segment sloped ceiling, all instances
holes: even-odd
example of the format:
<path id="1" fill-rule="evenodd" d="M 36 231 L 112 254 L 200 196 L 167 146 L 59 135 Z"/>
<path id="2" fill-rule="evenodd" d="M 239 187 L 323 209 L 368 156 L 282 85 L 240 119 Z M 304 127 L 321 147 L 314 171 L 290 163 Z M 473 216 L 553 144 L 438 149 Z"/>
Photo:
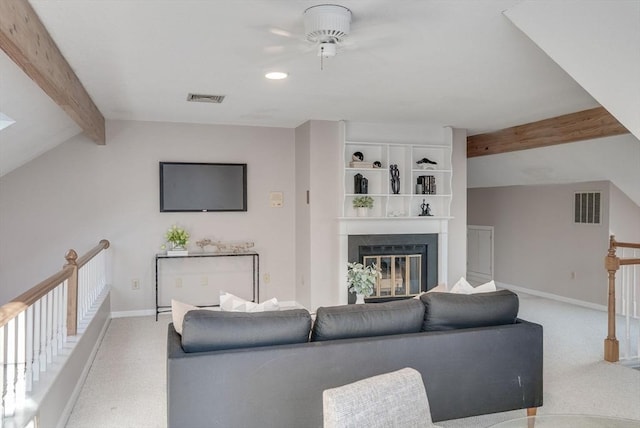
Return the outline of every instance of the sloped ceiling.
<path id="1" fill-rule="evenodd" d="M 640 1 L 537 1 L 527 0 L 504 12 L 506 16 L 603 106 L 619 120 L 636 138 L 640 137 Z"/>
<path id="2" fill-rule="evenodd" d="M 0 50 L 0 110 L 17 122 L 0 132 L 0 176 L 24 164 L 79 133 L 80 129 L 71 118 L 40 89 L 4 52 Z"/>

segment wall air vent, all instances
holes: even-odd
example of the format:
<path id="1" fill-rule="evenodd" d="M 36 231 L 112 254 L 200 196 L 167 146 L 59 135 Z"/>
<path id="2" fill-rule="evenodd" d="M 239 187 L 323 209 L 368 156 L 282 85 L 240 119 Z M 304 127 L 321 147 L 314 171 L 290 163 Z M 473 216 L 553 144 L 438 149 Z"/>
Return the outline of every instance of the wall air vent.
<path id="1" fill-rule="evenodd" d="M 196 102 L 217 103 L 222 103 L 225 97 L 224 95 L 217 95 L 197 94 L 189 93 L 186 101 L 192 102 Z"/>
<path id="2" fill-rule="evenodd" d="M 581 224 L 600 224 L 601 220 L 601 192 L 582 192 L 580 193 L 575 193 L 574 198 L 574 222 Z"/>

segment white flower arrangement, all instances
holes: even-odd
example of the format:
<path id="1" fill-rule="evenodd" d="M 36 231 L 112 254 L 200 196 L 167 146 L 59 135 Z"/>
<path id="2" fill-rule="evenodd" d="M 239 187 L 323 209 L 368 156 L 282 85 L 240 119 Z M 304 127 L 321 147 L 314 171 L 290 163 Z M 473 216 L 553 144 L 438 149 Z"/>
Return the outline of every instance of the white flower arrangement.
<path id="1" fill-rule="evenodd" d="M 372 295 L 376 284 L 376 280 L 382 276 L 375 264 L 370 265 L 365 267 L 362 263 L 347 263 L 348 270 L 347 281 L 349 287 L 349 291 L 357 294 L 361 294 L 366 297 Z"/>
<path id="2" fill-rule="evenodd" d="M 180 247 L 184 248 L 189 242 L 190 235 L 182 228 L 176 225 L 172 225 L 165 234 L 165 238 L 167 242 L 171 243 L 173 248 Z M 165 244 L 160 248 L 166 249 Z"/>

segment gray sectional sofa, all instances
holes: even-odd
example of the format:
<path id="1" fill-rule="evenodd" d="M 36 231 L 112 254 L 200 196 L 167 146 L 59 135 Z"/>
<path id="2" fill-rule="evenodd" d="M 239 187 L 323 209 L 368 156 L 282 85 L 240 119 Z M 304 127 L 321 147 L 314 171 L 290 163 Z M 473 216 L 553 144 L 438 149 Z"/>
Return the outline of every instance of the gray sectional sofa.
<path id="1" fill-rule="evenodd" d="M 418 370 L 422 375 L 429 401 L 433 420 L 439 421 L 517 409 L 534 408 L 542 405 L 542 366 L 543 342 L 541 326 L 517 318 L 518 298 L 511 291 L 503 290 L 497 292 L 468 295 L 441 293 L 426 293 L 421 298 L 377 304 L 338 306 L 318 309 L 314 323 L 305 309 L 256 313 L 218 312 L 195 310 L 185 314 L 182 337 L 169 325 L 167 359 L 168 428 L 237 427 L 309 428 L 322 426 L 322 391 L 376 375 L 408 367 Z"/>

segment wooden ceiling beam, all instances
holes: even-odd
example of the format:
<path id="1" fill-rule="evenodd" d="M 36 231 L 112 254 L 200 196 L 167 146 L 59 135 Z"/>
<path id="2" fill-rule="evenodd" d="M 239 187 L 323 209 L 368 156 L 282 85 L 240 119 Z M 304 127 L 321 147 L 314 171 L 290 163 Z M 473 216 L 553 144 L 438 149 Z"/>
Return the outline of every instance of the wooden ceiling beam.
<path id="1" fill-rule="evenodd" d="M 603 107 L 599 107 L 582 111 L 539 121 L 504 129 L 494 132 L 469 136 L 467 140 L 467 158 L 535 148 L 629 133 L 627 129 L 623 126 Z"/>
<path id="2" fill-rule="evenodd" d="M 105 144 L 105 120 L 78 78 L 62 54 L 35 12 L 27 0 L 0 0 L 0 47 L 23 71 L 80 126 L 87 136 L 99 144 Z"/>

